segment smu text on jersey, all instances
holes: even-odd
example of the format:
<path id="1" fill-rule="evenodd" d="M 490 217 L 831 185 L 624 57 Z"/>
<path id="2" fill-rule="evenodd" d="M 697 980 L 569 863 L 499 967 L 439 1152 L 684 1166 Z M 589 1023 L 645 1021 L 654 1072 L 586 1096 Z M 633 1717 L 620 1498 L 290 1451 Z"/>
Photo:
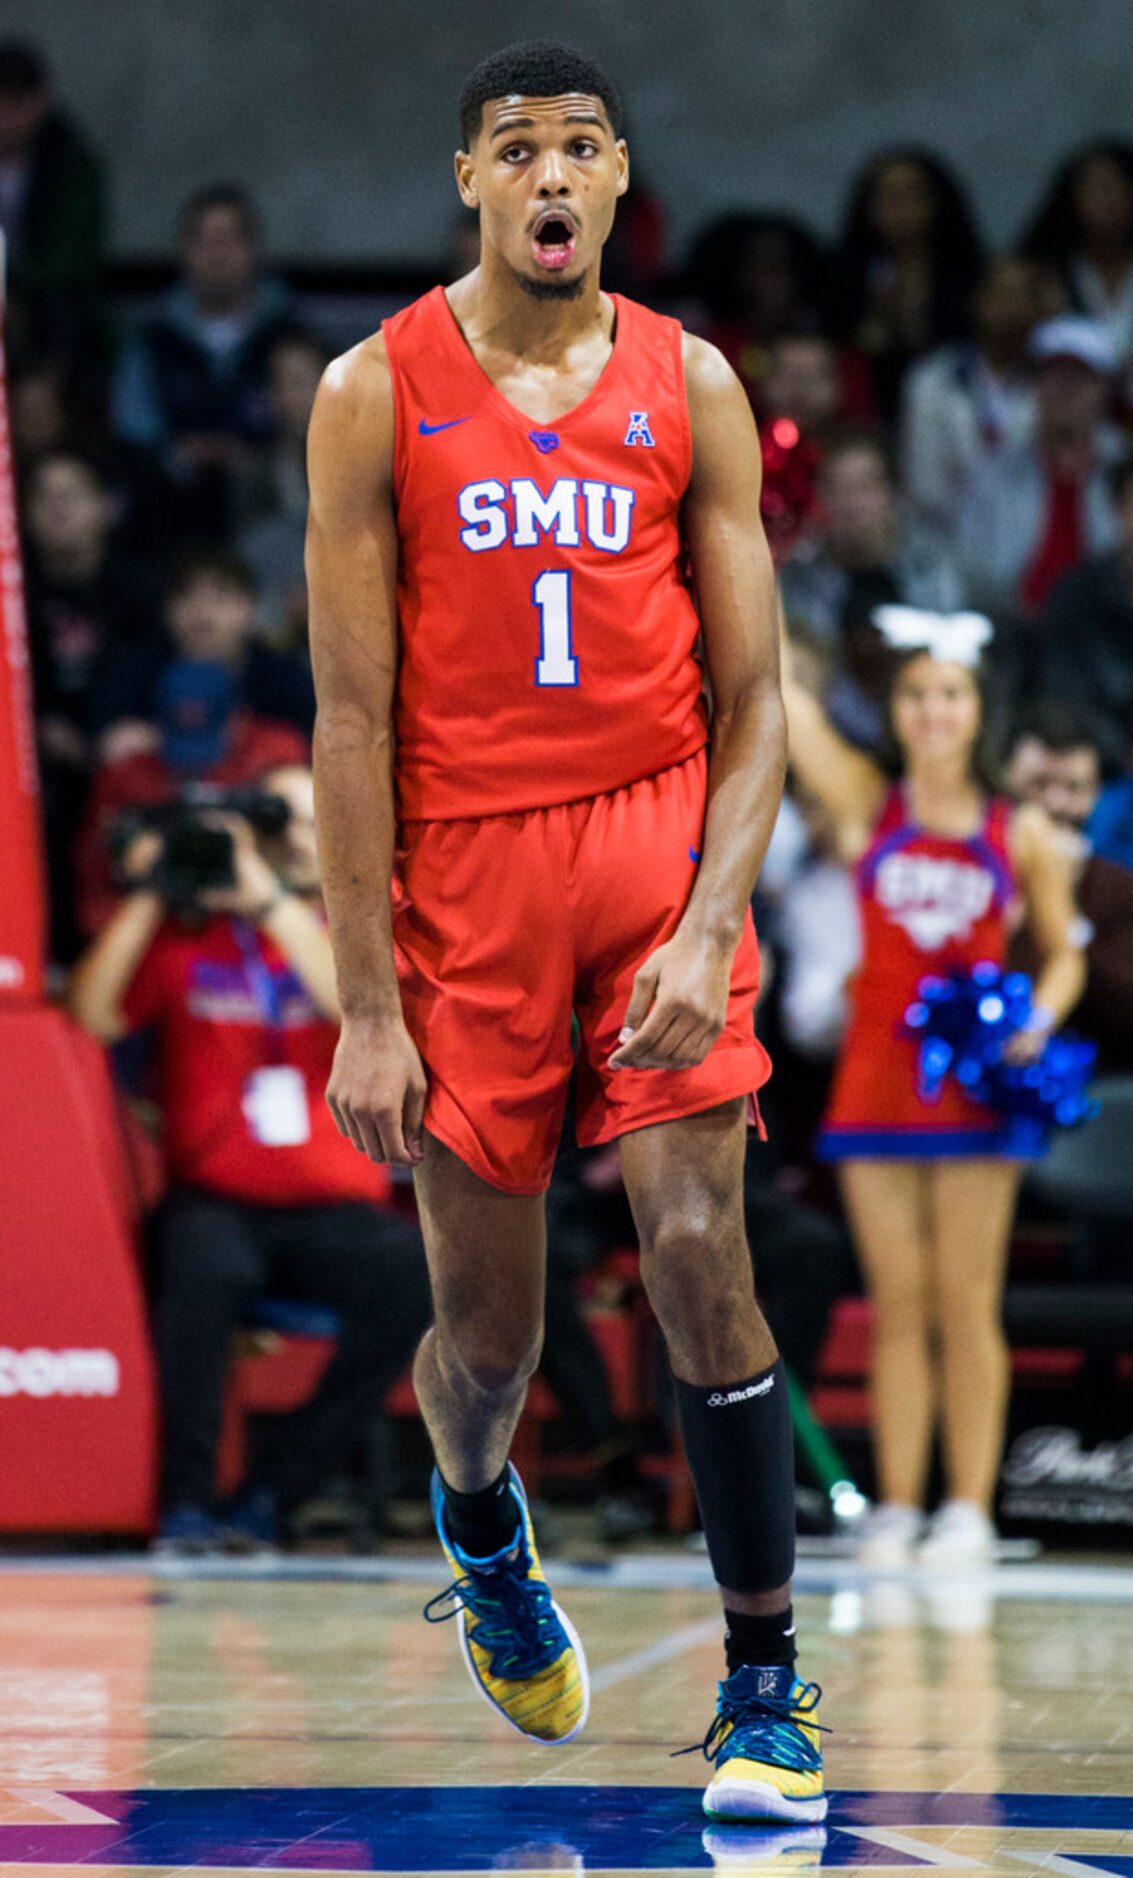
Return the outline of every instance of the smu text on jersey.
<path id="1" fill-rule="evenodd" d="M 404 821 L 461 819 L 531 810 L 616 791 L 684 761 L 707 742 L 708 719 L 697 652 L 700 630 L 680 518 L 693 464 L 680 326 L 616 295 L 610 356 L 592 386 L 569 411 L 522 411 L 484 373 L 440 288 L 383 323 L 395 414 L 393 491 L 398 535 L 395 731 L 398 813 Z"/>
<path id="2" fill-rule="evenodd" d="M 531 478 L 513 478 L 507 486 L 494 478 L 469 484 L 460 490 L 457 501 L 460 517 L 467 525 L 460 532 L 460 540 L 472 553 L 495 549 L 507 544 L 516 547 L 534 547 L 547 538 L 562 547 L 579 547 L 584 539 L 599 550 L 617 554 L 629 545 L 635 493 L 631 488 L 595 481 L 565 477 L 556 479 L 546 495 Z"/>

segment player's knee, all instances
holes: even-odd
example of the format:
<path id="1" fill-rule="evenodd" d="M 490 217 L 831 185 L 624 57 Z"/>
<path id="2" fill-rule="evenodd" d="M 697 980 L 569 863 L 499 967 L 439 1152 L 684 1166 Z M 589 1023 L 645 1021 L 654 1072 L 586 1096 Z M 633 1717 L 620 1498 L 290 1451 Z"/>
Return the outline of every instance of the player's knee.
<path id="1" fill-rule="evenodd" d="M 532 1335 L 517 1328 L 511 1331 L 505 1326 L 494 1326 L 491 1333 L 479 1337 L 441 1338 L 448 1366 L 457 1368 L 464 1385 L 480 1396 L 504 1398 L 525 1386 L 537 1369 L 542 1351 L 542 1336 L 540 1331 Z"/>
<path id="2" fill-rule="evenodd" d="M 641 1246 L 641 1277 L 657 1318 L 667 1332 L 699 1329 L 709 1333 L 713 1324 L 732 1324 L 756 1311 L 750 1255 L 738 1224 L 708 1208 L 691 1211 L 676 1211 L 659 1223 Z"/>

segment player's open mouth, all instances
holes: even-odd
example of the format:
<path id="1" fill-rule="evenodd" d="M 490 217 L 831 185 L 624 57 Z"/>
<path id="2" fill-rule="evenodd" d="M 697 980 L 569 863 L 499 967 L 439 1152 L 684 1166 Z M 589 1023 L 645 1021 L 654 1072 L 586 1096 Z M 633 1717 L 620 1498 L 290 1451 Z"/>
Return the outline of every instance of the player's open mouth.
<path id="1" fill-rule="evenodd" d="M 576 239 L 573 223 L 562 215 L 545 216 L 537 225 L 533 237 L 533 252 L 538 265 L 550 269 L 561 269 L 569 264 L 575 253 Z"/>

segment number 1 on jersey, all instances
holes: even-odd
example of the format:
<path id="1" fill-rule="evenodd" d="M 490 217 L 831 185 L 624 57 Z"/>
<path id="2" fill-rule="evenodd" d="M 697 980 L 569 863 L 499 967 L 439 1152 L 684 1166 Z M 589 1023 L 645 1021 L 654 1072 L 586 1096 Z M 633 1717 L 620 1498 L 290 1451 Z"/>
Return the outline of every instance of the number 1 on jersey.
<path id="1" fill-rule="evenodd" d="M 571 573 L 561 570 L 545 570 L 534 581 L 531 597 L 540 614 L 540 653 L 535 665 L 535 681 L 538 686 L 573 687 L 578 685 L 578 663 L 572 652 L 571 635 Z"/>

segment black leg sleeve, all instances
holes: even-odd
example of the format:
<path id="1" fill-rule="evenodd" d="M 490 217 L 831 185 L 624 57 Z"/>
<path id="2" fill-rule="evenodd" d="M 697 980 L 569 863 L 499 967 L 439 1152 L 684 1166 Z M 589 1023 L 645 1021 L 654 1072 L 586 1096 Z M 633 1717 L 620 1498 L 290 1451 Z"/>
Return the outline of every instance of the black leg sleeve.
<path id="1" fill-rule="evenodd" d="M 795 1549 L 793 1437 L 785 1369 L 780 1358 L 769 1370 L 747 1380 L 708 1387 L 675 1380 L 680 1422 L 714 1574 L 722 1588 L 748 1594 L 768 1592 L 788 1583 L 793 1573 Z"/>

